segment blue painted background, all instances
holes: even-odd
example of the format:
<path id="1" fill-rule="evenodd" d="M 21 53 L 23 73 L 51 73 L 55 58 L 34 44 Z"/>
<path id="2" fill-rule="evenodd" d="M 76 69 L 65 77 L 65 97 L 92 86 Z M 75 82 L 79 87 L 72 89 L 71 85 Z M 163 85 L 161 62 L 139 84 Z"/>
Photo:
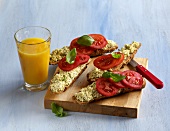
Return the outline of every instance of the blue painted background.
<path id="1" fill-rule="evenodd" d="M 170 81 L 169 83 L 170 62 L 170 7 L 169 9 L 170 1 L 166 0 L 125 0 L 107 0 L 103 1 L 99 0 L 42 0 L 15 0 L 11 1 L 7 0 L 0 0 L 0 82 L 0 130 L 8 131 L 32 130 L 30 131 L 47 130 L 83 130 L 104 131 L 109 130 L 126 131 L 146 131 L 150 130 L 161 131 L 166 131 L 170 130 L 170 113 L 169 109 L 170 101 Z M 83 34 L 96 33 L 102 33 L 107 39 L 111 39 L 118 43 L 119 47 L 121 47 L 126 43 L 130 43 L 135 40 L 142 43 L 142 47 L 136 55 L 138 57 L 148 58 L 149 62 L 148 69 L 161 79 L 164 83 L 164 89 L 160 90 L 156 90 L 150 83 L 147 83 L 147 87 L 143 90 L 142 100 L 138 119 L 135 119 L 85 113 L 69 112 L 69 116 L 64 118 L 56 118 L 51 112 L 51 110 L 45 110 L 43 107 L 43 99 L 45 91 L 36 93 L 22 92 L 18 90 L 23 83 L 22 74 L 13 35 L 20 28 L 33 25 L 43 26 L 49 28 L 52 33 L 52 37 L 51 50 L 62 47 L 69 44 L 72 39 Z M 56 67 L 56 66 L 50 66 L 49 80 L 52 76 Z"/>

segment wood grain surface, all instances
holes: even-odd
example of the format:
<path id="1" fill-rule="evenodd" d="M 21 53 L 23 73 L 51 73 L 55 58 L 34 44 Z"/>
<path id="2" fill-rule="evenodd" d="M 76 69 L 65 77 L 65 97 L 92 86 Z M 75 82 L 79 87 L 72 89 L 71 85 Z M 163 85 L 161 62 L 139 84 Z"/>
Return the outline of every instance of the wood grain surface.
<path id="1" fill-rule="evenodd" d="M 80 76 L 73 84 L 73 85 L 64 92 L 60 94 L 55 94 L 50 91 L 50 89 L 48 89 L 44 98 L 44 107 L 48 109 L 52 108 L 51 107 L 51 103 L 54 102 L 59 105 L 63 107 L 66 110 L 80 112 L 85 112 L 92 113 L 109 115 L 118 116 L 130 117 L 137 118 L 139 111 L 142 93 L 142 89 L 141 91 L 136 91 L 128 93 L 127 93 L 117 96 L 90 103 L 91 104 L 81 105 L 77 103 L 73 100 L 73 97 L 75 93 L 79 92 L 80 89 L 87 86 L 89 84 L 87 80 L 87 75 L 90 71 L 94 69 L 94 67 L 93 62 L 94 58 L 88 65 L 86 69 Z M 145 58 L 135 58 L 136 61 L 142 65 L 147 68 L 148 64 L 148 60 Z M 129 65 L 125 66 L 120 70 L 135 70 Z"/>
<path id="2" fill-rule="evenodd" d="M 85 0 L 4 0 L 0 0 L 0 83 L 0 131 L 47 131 L 45 130 L 52 131 L 58 130 L 63 131 L 107 131 L 111 130 L 118 131 L 170 131 L 170 113 L 169 109 L 170 101 L 170 84 L 169 80 L 170 76 L 170 9 L 170 0 Z M 114 40 L 121 47 L 126 43 L 130 43 L 134 41 L 142 42 L 142 46 L 135 57 L 148 58 L 148 69 L 164 82 L 164 89 L 158 90 L 148 82 L 146 88 L 143 90 L 142 99 L 140 106 L 140 111 L 138 119 L 133 119 L 125 117 L 118 117 L 114 116 L 68 111 L 69 116 L 62 118 L 58 118 L 49 110 L 44 109 L 44 96 L 47 91 L 35 92 L 31 92 L 25 91 L 20 88 L 23 84 L 23 79 L 14 38 L 14 33 L 19 29 L 26 26 L 43 26 L 49 29 L 52 34 L 51 47 L 51 51 L 69 44 L 71 40 L 78 36 L 91 33 L 102 33 L 107 39 Z M 51 79 L 57 66 L 49 66 L 49 80 Z"/>

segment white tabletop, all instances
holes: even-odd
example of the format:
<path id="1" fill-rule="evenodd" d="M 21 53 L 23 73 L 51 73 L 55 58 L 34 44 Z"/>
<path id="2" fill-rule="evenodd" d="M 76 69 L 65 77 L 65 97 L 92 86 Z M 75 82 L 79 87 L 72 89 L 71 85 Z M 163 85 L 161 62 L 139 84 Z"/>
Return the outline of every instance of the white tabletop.
<path id="1" fill-rule="evenodd" d="M 141 0 L 135 1 L 131 0 L 127 1 L 109 0 L 61 0 L 15 0 L 11 1 L 5 0 L 0 0 L 0 55 L 1 59 L 0 66 L 0 131 L 29 131 L 60 130 L 87 131 L 85 130 L 102 131 L 115 130 L 120 131 L 133 130 L 146 131 L 150 130 L 161 131 L 166 131 L 170 130 L 170 113 L 169 109 L 170 103 L 170 84 L 169 80 L 170 62 L 170 6 L 170 1 L 166 0 L 161 0 L 147 1 Z M 136 55 L 136 57 L 148 58 L 149 62 L 148 69 L 164 82 L 164 88 L 160 90 L 155 89 L 148 81 L 145 89 L 143 91 L 139 115 L 137 119 L 132 118 L 120 117 L 87 113 L 73 112 L 68 111 L 69 116 L 61 118 L 56 117 L 50 110 L 44 108 L 44 96 L 46 91 L 34 92 L 23 91 L 19 90 L 23 83 L 23 79 L 15 43 L 14 38 L 14 33 L 20 28 L 25 27 L 26 26 L 44 26 L 51 30 L 52 34 L 51 51 L 56 48 L 60 48 L 66 45 L 69 45 L 71 40 L 76 37 L 86 34 L 95 33 L 103 34 L 108 39 L 114 40 L 121 47 L 126 43 L 130 43 L 133 41 L 138 41 L 142 43 L 142 47 Z M 50 66 L 49 71 L 49 80 L 50 80 L 55 70 L 56 66 Z"/>

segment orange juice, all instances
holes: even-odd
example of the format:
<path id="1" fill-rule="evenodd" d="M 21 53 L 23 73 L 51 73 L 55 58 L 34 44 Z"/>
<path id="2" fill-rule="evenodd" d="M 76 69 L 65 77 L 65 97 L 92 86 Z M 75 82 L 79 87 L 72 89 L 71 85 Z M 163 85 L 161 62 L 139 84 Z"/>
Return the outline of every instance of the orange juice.
<path id="1" fill-rule="evenodd" d="M 47 81 L 48 77 L 49 58 L 50 52 L 50 42 L 46 42 L 44 39 L 40 38 L 29 38 L 27 39 L 26 39 L 21 42 L 23 44 L 17 44 L 18 48 L 18 52 L 20 60 L 22 71 L 24 78 L 25 82 L 32 85 L 41 84 Z"/>

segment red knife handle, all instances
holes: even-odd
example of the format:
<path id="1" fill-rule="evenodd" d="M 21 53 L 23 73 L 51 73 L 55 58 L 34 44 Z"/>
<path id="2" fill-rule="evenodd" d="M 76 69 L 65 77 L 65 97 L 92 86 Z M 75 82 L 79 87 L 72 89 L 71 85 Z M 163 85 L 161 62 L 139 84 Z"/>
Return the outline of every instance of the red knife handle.
<path id="1" fill-rule="evenodd" d="M 137 73 L 138 72 L 150 82 L 158 89 L 164 88 L 163 87 L 163 82 L 160 80 L 150 72 L 144 67 L 141 65 L 140 65 L 136 66 Z"/>

